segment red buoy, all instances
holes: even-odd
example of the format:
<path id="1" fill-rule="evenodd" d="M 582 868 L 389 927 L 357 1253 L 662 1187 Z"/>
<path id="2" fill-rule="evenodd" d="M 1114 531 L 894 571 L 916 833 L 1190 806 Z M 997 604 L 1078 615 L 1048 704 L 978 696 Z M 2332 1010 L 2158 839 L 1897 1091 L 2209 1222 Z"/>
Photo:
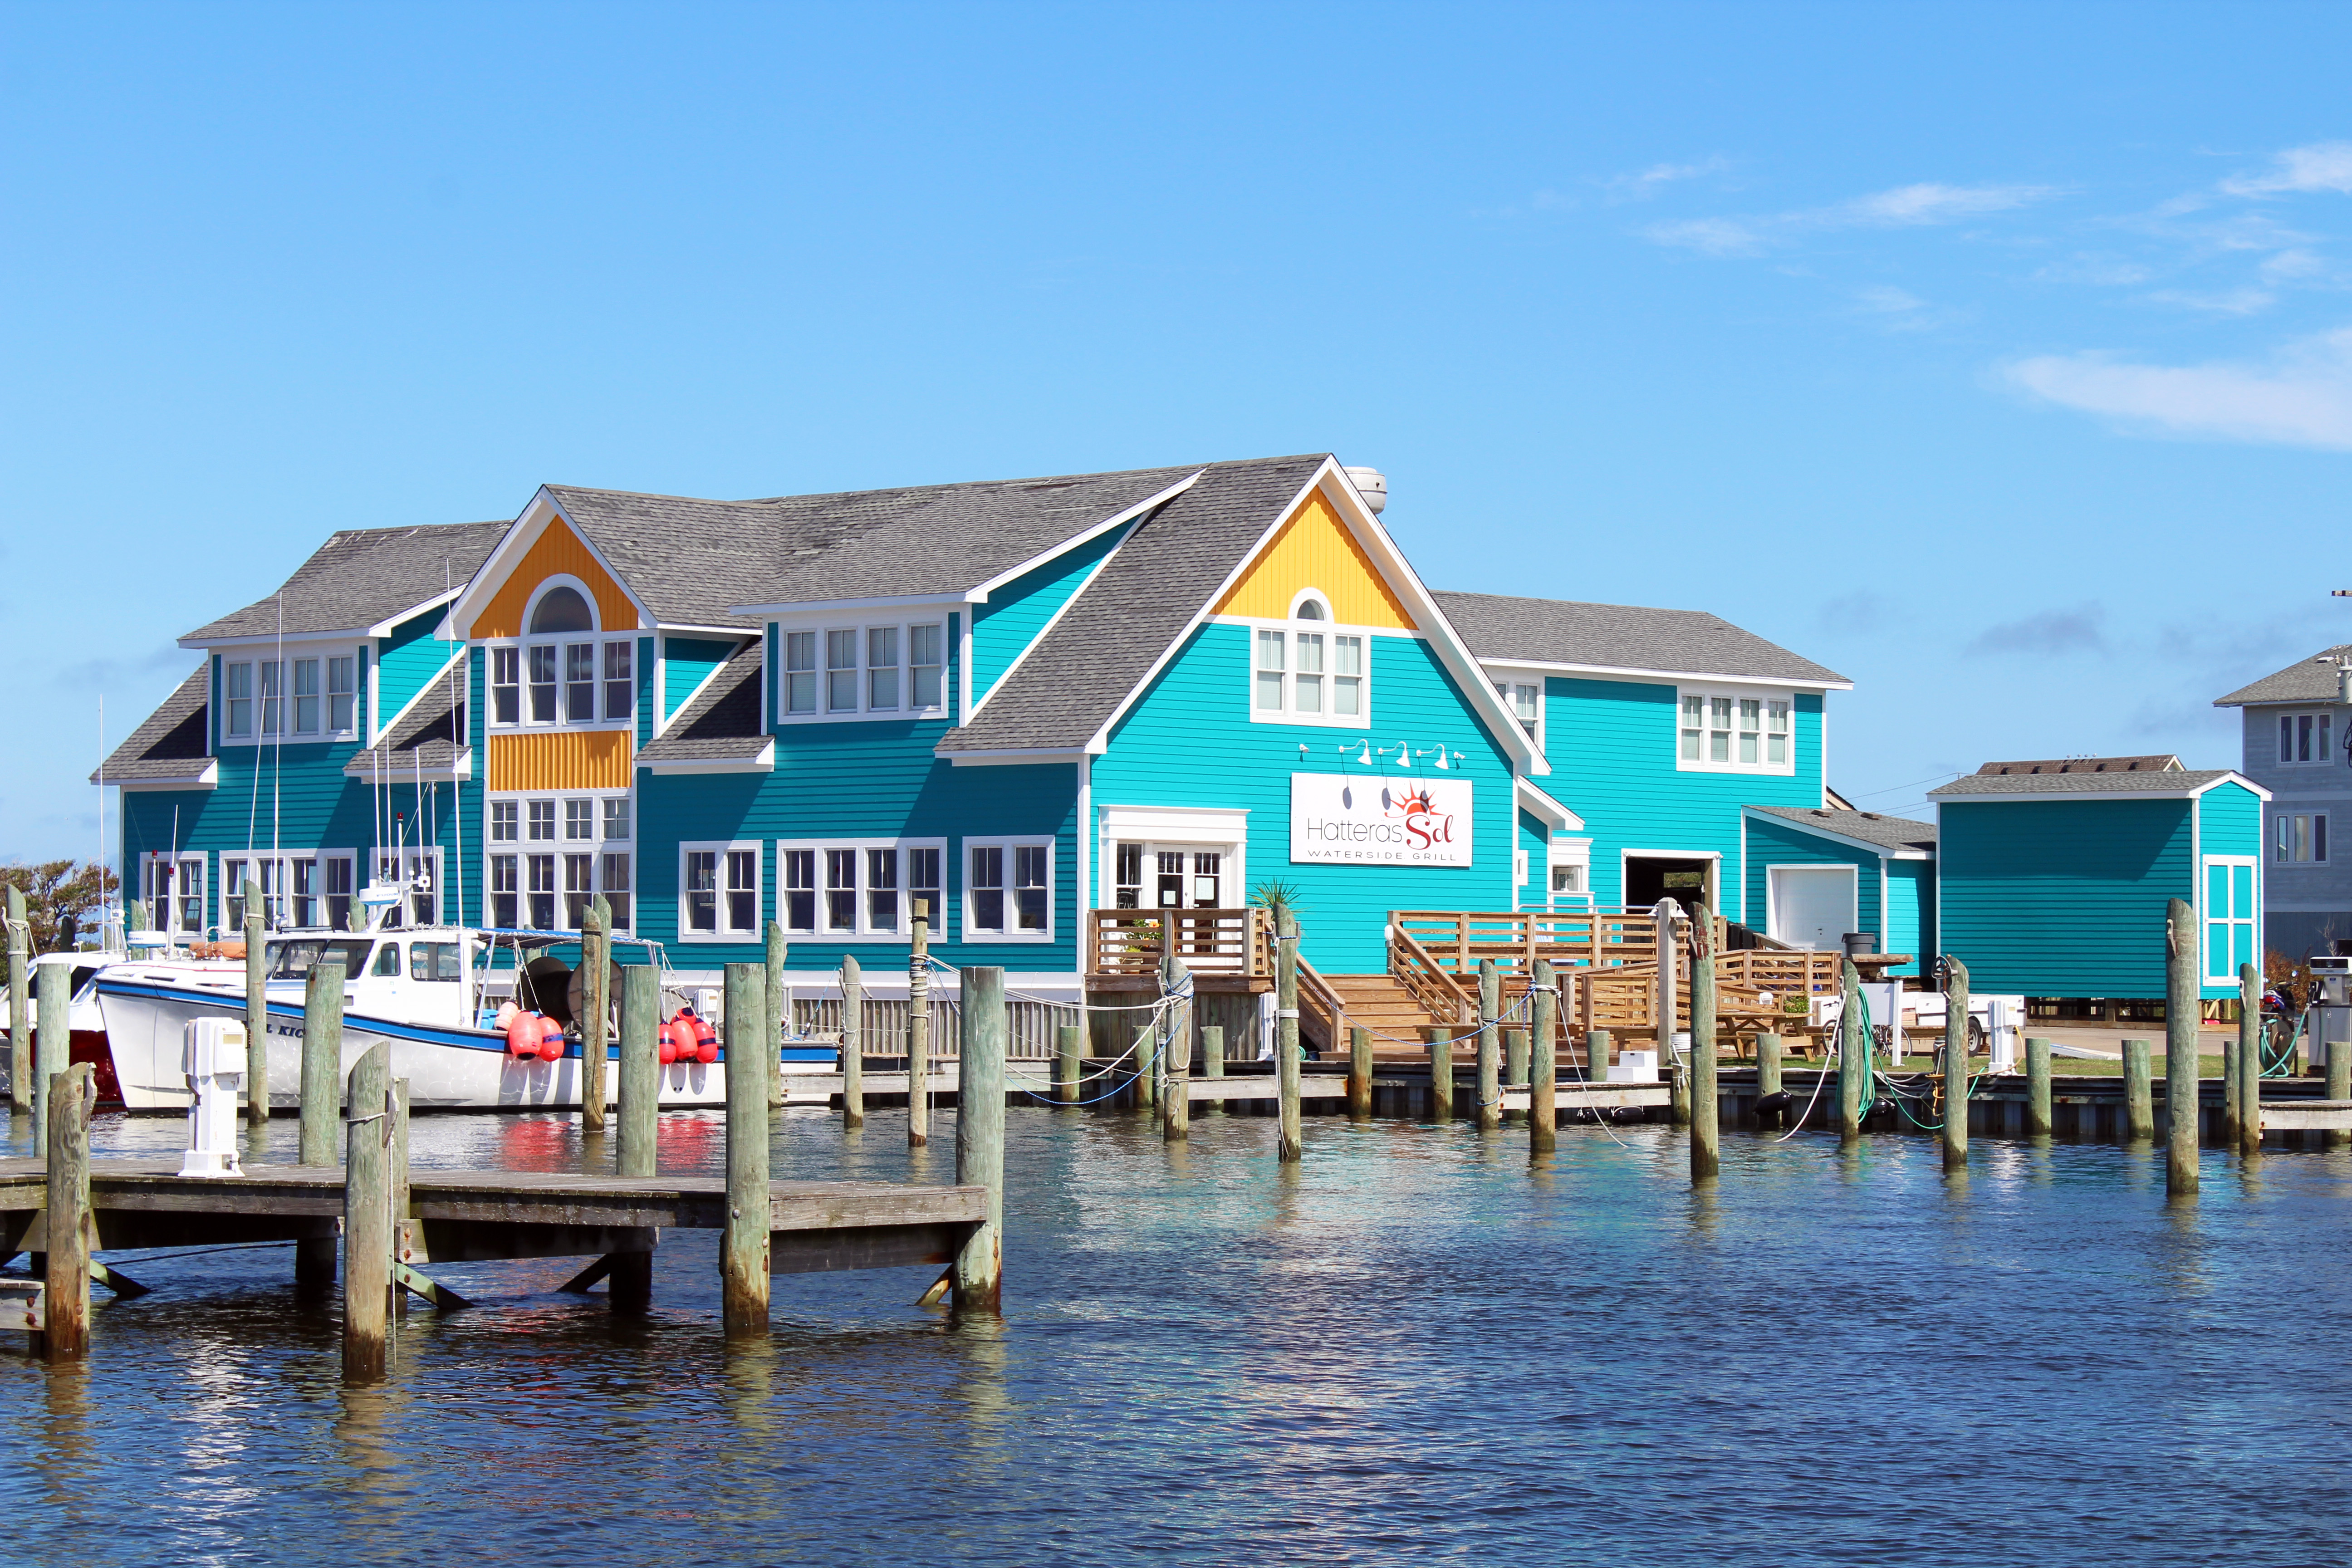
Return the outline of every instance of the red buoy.
<path id="1" fill-rule="evenodd" d="M 673 1026 L 666 1023 L 660 1026 L 657 1038 L 657 1052 L 660 1064 L 667 1065 L 674 1063 L 677 1058 L 677 1050 Z"/>
<path id="2" fill-rule="evenodd" d="M 509 1053 L 518 1058 L 528 1058 L 538 1052 L 541 1035 L 539 1026 L 541 1020 L 539 1015 L 531 1013 L 520 1013 L 509 1022 L 507 1031 L 507 1047 Z"/>
<path id="3" fill-rule="evenodd" d="M 697 1038 L 696 1058 L 704 1064 L 715 1063 L 719 1058 L 719 1037 L 717 1029 L 708 1021 L 698 1017 L 695 1021 Z"/>
<path id="4" fill-rule="evenodd" d="M 544 1018 L 541 1023 L 541 1036 L 537 1047 L 537 1053 L 541 1059 L 551 1062 L 559 1058 L 563 1053 L 563 1026 L 552 1018 Z"/>

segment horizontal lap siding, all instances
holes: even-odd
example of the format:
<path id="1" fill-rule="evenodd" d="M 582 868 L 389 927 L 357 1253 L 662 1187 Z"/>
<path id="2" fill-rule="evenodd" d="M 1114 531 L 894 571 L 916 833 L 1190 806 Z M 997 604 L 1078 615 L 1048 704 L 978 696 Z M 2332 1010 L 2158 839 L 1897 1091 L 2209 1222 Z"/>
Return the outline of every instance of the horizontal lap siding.
<path id="1" fill-rule="evenodd" d="M 2253 858 L 2256 861 L 2254 928 L 2258 957 L 2263 926 L 2262 911 L 2267 867 L 2263 858 L 2263 811 L 2261 798 L 2242 785 L 2223 782 L 2198 796 L 2199 847 L 2201 856 Z M 2209 997 L 2230 997 L 2238 994 L 2237 985 L 2208 984 L 2202 993 Z"/>
<path id="2" fill-rule="evenodd" d="M 311 743 L 278 747 L 225 749 L 219 755 L 218 786 L 212 791 L 123 792 L 121 819 L 122 861 L 135 890 L 140 856 L 174 847 L 206 854 L 207 921 L 221 919 L 220 857 L 272 848 L 355 852 L 362 858 L 354 869 L 358 881 L 366 880 L 365 855 L 374 841 L 368 785 L 344 777 L 341 769 L 358 749 L 348 743 Z M 396 807 L 415 817 L 416 787 L 404 779 L 393 789 Z M 437 795 L 445 818 L 452 807 L 449 785 L 443 784 Z M 426 799 L 432 801 L 434 785 L 426 784 Z"/>
<path id="3" fill-rule="evenodd" d="M 1925 973 L 1922 965 L 1931 962 L 1936 951 L 1933 925 L 1934 861 L 1893 859 L 1885 864 L 1887 889 L 1887 923 L 1883 940 L 1884 951 L 1912 953 L 1913 963 L 1888 971 L 1895 975 L 1914 975 Z"/>
<path id="4" fill-rule="evenodd" d="M 1942 804 L 1937 873 L 1940 889 L 1940 948 L 1965 962 L 1978 992 L 2075 997 L 2160 998 L 2165 994 L 2165 929 L 2168 899 L 2193 896 L 2190 804 L 2188 800 L 2084 800 L 2081 801 Z"/>
<path id="5" fill-rule="evenodd" d="M 1722 912 L 1746 924 L 1764 919 L 1760 892 L 1751 897 L 1739 853 L 1742 805 L 1820 806 L 1822 699 L 1817 694 L 1796 695 L 1794 773 L 1790 775 L 1685 772 L 1676 768 L 1676 686 L 1667 683 L 1551 678 L 1546 680 L 1546 750 L 1554 772 L 1541 785 L 1583 819 L 1591 840 L 1591 886 L 1597 900 L 1605 907 L 1622 901 L 1622 851 L 1629 847 L 1721 855 L 1720 895 L 1738 901 Z"/>
<path id="6" fill-rule="evenodd" d="M 1385 928 L 1390 911 L 1399 910 L 1508 910 L 1512 850 L 1518 830 L 1507 754 L 1485 728 L 1466 697 L 1423 639 L 1392 636 L 1370 637 L 1372 726 L 1365 729 L 1250 722 L 1249 627 L 1214 624 L 1199 629 L 1119 724 L 1093 772 L 1094 805 L 1247 808 L 1247 877 L 1254 883 L 1279 880 L 1297 888 L 1305 952 L 1325 973 L 1366 973 L 1385 971 Z M 1443 743 L 1466 759 L 1451 774 L 1473 781 L 1474 863 L 1470 868 L 1374 867 L 1292 862 L 1289 858 L 1289 783 L 1292 772 L 1381 773 L 1342 760 L 1368 740 L 1376 747 L 1407 743 L 1419 750 Z"/>
<path id="7" fill-rule="evenodd" d="M 394 626 L 392 637 L 383 640 L 377 658 L 378 668 L 379 722 L 389 722 L 400 714 L 433 679 L 446 668 L 457 649 L 436 637 L 445 613 L 438 607 Z"/>
<path id="8" fill-rule="evenodd" d="M 1856 868 L 1858 930 L 1879 937 L 1883 951 L 1903 951 L 1892 945 L 1885 924 L 1880 885 L 1881 858 L 1874 851 L 1841 845 L 1767 818 L 1748 819 L 1748 910 L 1754 915 L 1753 929 L 1761 930 L 1769 906 L 1769 868 L 1778 865 L 1851 866 Z"/>
<path id="9" fill-rule="evenodd" d="M 726 661 L 737 645 L 734 641 L 671 637 L 664 639 L 665 661 L 662 681 L 664 721 L 674 716 L 691 698 L 698 687 Z"/>
<path id="10" fill-rule="evenodd" d="M 1527 869 L 1524 882 L 1514 877 L 1519 903 L 1540 907 L 1548 894 L 1549 879 L 1548 858 L 1549 837 L 1546 825 L 1530 813 L 1521 810 L 1517 813 L 1518 831 L 1517 848 L 1526 857 Z"/>
<path id="11" fill-rule="evenodd" d="M 988 602 L 972 608 L 972 687 L 974 703 L 980 702 L 1053 617 L 1074 596 L 1097 564 L 1115 550 L 1129 530 L 1125 526 L 1108 531 L 1055 558 L 992 593 Z"/>

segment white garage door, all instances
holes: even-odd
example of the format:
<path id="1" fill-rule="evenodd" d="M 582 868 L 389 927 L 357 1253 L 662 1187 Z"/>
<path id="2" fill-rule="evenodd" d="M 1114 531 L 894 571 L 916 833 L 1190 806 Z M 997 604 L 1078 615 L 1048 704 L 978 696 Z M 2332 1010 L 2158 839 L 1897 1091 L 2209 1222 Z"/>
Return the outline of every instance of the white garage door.
<path id="1" fill-rule="evenodd" d="M 1844 934 L 1858 930 L 1856 868 L 1774 868 L 1770 872 L 1772 900 L 1769 935 L 1795 946 L 1821 950 L 1839 949 Z"/>

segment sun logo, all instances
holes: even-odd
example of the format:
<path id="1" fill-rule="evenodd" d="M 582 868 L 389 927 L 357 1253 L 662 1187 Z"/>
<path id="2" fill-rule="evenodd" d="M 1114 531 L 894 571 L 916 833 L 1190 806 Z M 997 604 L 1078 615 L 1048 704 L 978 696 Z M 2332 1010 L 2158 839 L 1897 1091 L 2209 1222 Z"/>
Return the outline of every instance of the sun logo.
<path id="1" fill-rule="evenodd" d="M 1433 804 L 1430 792 L 1425 789 L 1406 792 L 1396 800 L 1394 808 L 1401 814 L 1408 816 L 1417 814 L 1433 814 Z"/>

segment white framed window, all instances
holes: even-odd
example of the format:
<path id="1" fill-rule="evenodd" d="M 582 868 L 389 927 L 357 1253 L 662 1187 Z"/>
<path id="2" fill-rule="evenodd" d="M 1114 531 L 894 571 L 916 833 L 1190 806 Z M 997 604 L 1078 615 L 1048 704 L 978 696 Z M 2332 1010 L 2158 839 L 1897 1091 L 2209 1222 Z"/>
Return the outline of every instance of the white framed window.
<path id="1" fill-rule="evenodd" d="M 355 731 L 356 658 L 352 656 L 329 658 L 326 661 L 328 710 L 327 729 L 336 735 L 350 735 Z"/>
<path id="2" fill-rule="evenodd" d="M 284 733 L 284 660 L 265 660 L 258 663 L 262 736 L 266 739 L 279 737 Z"/>
<path id="3" fill-rule="evenodd" d="M 776 841 L 779 897 L 778 921 L 788 933 L 843 940 L 904 940 L 911 929 L 912 900 L 924 899 L 934 934 L 942 935 L 941 879 L 946 841 L 942 838 L 807 839 Z"/>
<path id="4" fill-rule="evenodd" d="M 1547 883 L 1543 892 L 1555 908 L 1564 903 L 1575 908 L 1589 904 L 1592 890 L 1591 868 L 1591 838 L 1554 837 L 1546 849 Z"/>
<path id="5" fill-rule="evenodd" d="M 1706 689 L 1684 687 L 1677 689 L 1675 746 L 1677 770 L 1793 774 L 1794 769 L 1793 695 L 1786 692 Z"/>
<path id="6" fill-rule="evenodd" d="M 1542 689 L 1539 683 L 1500 679 L 1490 682 L 1496 694 L 1531 738 L 1538 737 L 1542 715 Z"/>
<path id="7" fill-rule="evenodd" d="M 347 928 L 353 905 L 353 883 L 356 852 L 350 850 L 281 850 L 247 855 L 224 855 L 221 863 L 221 920 L 225 930 L 240 930 L 244 917 L 243 883 L 249 878 L 257 883 L 268 930 Z"/>
<path id="8" fill-rule="evenodd" d="M 323 716 L 320 658 L 311 658 L 292 660 L 292 731 L 299 735 L 314 735 L 320 732 Z"/>
<path id="9" fill-rule="evenodd" d="M 1370 720 L 1370 637 L 1364 629 L 1339 626 L 1331 621 L 1325 597 L 1312 589 L 1300 594 L 1286 622 L 1251 622 L 1250 715 L 1253 721 L 1358 727 Z"/>
<path id="10" fill-rule="evenodd" d="M 782 660 L 776 703 L 780 722 L 936 716 L 944 712 L 945 626 L 928 621 L 779 628 Z"/>
<path id="11" fill-rule="evenodd" d="M 2281 864 L 2321 864 L 2328 862 L 2328 813 L 2282 813 L 2274 818 L 2274 862 Z"/>
<path id="12" fill-rule="evenodd" d="M 250 661 L 225 663 L 223 679 L 226 713 L 223 733 L 225 739 L 250 741 L 255 735 L 255 700 L 254 667 Z"/>
<path id="13" fill-rule="evenodd" d="M 406 894 L 404 906 L 395 906 L 386 918 L 386 924 L 395 926 L 405 923 L 421 926 L 438 924 L 446 915 L 455 919 L 455 910 L 445 910 L 442 906 L 442 850 L 437 847 L 410 847 L 404 848 L 380 847 L 375 854 L 377 879 L 400 883 Z"/>
<path id="14" fill-rule="evenodd" d="M 203 854 L 151 853 L 141 856 L 142 898 L 146 906 L 150 928 L 179 937 L 194 937 L 203 935 L 208 906 L 205 897 L 206 859 Z"/>
<path id="15" fill-rule="evenodd" d="M 965 889 L 962 934 L 965 941 L 1046 941 L 1052 938 L 1054 840 L 1047 838 L 965 839 Z"/>
<path id="16" fill-rule="evenodd" d="M 2327 764 L 2335 759 L 2333 713 L 2324 710 L 2313 712 L 2284 713 L 2279 716 L 2279 763 L 2283 764 Z"/>
<path id="17" fill-rule="evenodd" d="M 635 715 L 634 643 L 626 639 L 607 640 L 603 646 L 604 675 L 604 720 L 629 721 Z"/>
<path id="18" fill-rule="evenodd" d="M 576 584 L 556 579 L 541 590 L 531 607 L 524 637 L 488 644 L 489 718 L 492 728 L 612 729 L 633 724 L 636 708 L 635 637 L 602 636 L 592 598 Z"/>
<path id="19" fill-rule="evenodd" d="M 601 892 L 608 901 L 614 932 L 634 931 L 635 851 L 631 837 L 632 800 L 625 794 L 557 796 L 502 795 L 488 801 L 484 903 L 493 927 L 576 931 L 592 899 Z"/>
<path id="20" fill-rule="evenodd" d="M 759 933 L 761 901 L 761 847 L 756 841 L 684 843 L 679 848 L 680 860 L 678 939 L 682 942 L 743 942 Z"/>

